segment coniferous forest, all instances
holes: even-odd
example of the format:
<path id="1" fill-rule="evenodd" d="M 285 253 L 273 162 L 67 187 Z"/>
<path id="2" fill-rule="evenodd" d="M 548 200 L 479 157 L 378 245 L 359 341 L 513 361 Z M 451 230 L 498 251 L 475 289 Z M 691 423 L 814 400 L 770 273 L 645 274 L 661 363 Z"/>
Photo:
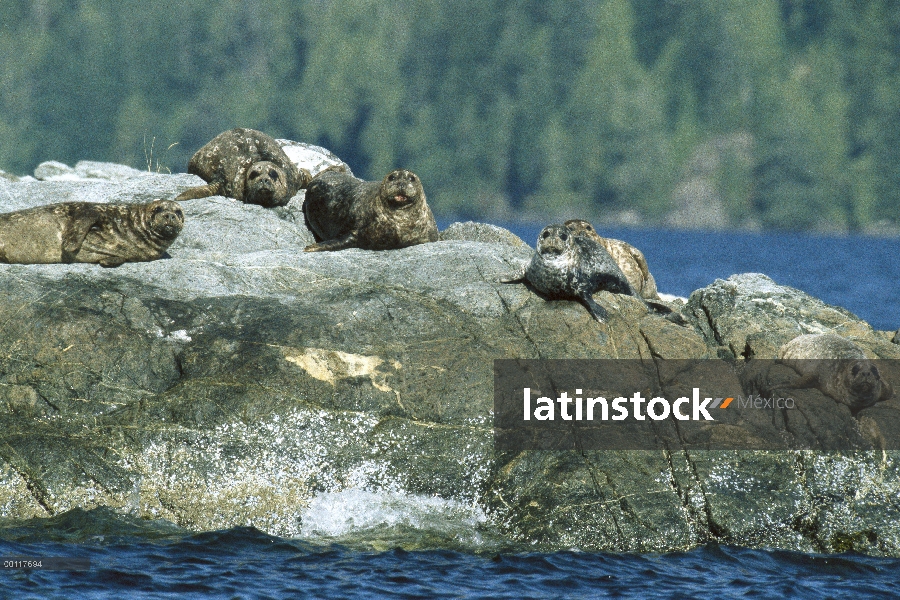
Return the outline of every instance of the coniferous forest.
<path id="1" fill-rule="evenodd" d="M 435 213 L 446 216 L 510 218 L 514 215 L 583 216 L 599 222 L 850 231 L 896 231 L 900 225 L 900 2 L 889 0 L 409 0 L 283 0 L 138 2 L 133 0 L 0 0 L 0 169 L 22 176 L 42 161 L 104 160 L 155 170 L 185 171 L 190 155 L 219 132 L 236 126 L 253 127 L 274 136 L 323 145 L 348 162 L 357 175 L 374 180 L 400 165 L 420 173 Z"/>

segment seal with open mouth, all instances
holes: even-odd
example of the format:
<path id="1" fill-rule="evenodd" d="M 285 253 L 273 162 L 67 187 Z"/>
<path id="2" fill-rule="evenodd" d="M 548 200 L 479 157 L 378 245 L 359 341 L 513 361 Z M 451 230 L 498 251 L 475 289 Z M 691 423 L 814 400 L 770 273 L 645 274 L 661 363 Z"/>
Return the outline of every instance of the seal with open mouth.
<path id="1" fill-rule="evenodd" d="M 413 172 L 403 169 L 391 171 L 382 181 L 364 181 L 352 176 L 340 168 L 329 168 L 317 175 L 308 185 L 303 208 L 308 226 L 318 242 L 306 247 L 304 251 L 331 251 L 354 247 L 373 250 L 395 249 L 438 240 L 438 232 L 434 216 L 428 206 L 420 178 Z"/>

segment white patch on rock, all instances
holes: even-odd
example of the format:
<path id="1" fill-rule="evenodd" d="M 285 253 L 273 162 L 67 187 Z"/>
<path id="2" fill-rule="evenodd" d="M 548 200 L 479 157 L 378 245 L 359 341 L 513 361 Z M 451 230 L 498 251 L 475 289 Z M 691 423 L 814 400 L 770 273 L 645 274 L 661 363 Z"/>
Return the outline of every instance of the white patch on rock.
<path id="1" fill-rule="evenodd" d="M 167 339 L 180 342 L 189 342 L 193 339 L 188 335 L 186 330 L 178 330 L 170 333 L 167 337 Z"/>
<path id="2" fill-rule="evenodd" d="M 350 174 L 349 166 L 334 154 L 328 150 L 322 147 L 314 145 L 282 139 L 275 140 L 282 148 L 287 155 L 298 167 L 307 169 L 313 177 L 328 167 L 338 165 L 344 165 Z"/>
<path id="3" fill-rule="evenodd" d="M 34 177 L 39 180 L 46 181 L 77 181 L 81 179 L 76 173 L 74 169 L 63 163 L 55 161 L 47 161 L 40 164 L 35 168 Z"/>
<path id="4" fill-rule="evenodd" d="M 285 355 L 286 360 L 302 368 L 310 375 L 316 379 L 335 385 L 337 381 L 350 378 L 363 377 L 368 377 L 377 390 L 397 393 L 387 385 L 386 378 L 390 373 L 378 368 L 385 364 L 397 372 L 402 366 L 398 361 L 388 361 L 376 356 L 366 356 L 316 348 L 308 348 L 299 353 L 293 353 L 286 350 Z"/>
<path id="5" fill-rule="evenodd" d="M 683 302 L 687 302 L 687 298 L 680 296 L 659 292 L 658 293 L 660 299 L 666 302 L 673 302 L 679 300 Z"/>

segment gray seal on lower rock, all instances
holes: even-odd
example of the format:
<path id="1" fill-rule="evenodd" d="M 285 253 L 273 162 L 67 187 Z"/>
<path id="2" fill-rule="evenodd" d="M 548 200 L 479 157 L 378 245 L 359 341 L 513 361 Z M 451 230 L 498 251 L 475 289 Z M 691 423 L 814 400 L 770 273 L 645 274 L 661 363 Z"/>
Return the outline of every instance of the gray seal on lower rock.
<path id="1" fill-rule="evenodd" d="M 105 267 L 115 267 L 127 262 L 143 262 L 159 259 L 181 232 L 184 222 L 184 213 L 177 203 L 167 200 L 157 200 L 144 204 L 102 204 L 82 202 L 58 203 L 4 214 L 0 214 L 0 263 L 29 264 L 70 263 L 95 263 Z"/>
<path id="2" fill-rule="evenodd" d="M 893 396 L 893 389 L 889 382 L 883 379 L 877 367 L 866 355 L 860 346 L 852 341 L 833 333 L 800 335 L 781 346 L 778 356 L 779 361 L 797 372 L 802 377 L 789 387 L 806 388 L 813 387 L 840 403 L 847 405 L 853 414 Z"/>
<path id="3" fill-rule="evenodd" d="M 637 293 L 608 251 L 593 237 L 581 232 L 575 232 L 564 225 L 553 224 L 544 228 L 539 234 L 536 245 L 536 250 L 524 271 L 510 277 L 500 279 L 501 283 L 527 283 L 549 300 L 561 299 L 576 300 L 585 305 L 591 315 L 599 322 L 604 322 L 608 315 L 607 311 L 594 300 L 592 294 L 602 290 L 632 296 L 641 300 L 651 311 L 679 318 L 669 307 L 643 298 Z"/>
<path id="4" fill-rule="evenodd" d="M 599 235 L 591 224 L 585 220 L 573 219 L 565 222 L 564 225 L 576 233 L 584 233 L 597 241 L 606 249 L 616 262 L 632 286 L 644 299 L 660 300 L 655 280 L 650 272 L 646 259 L 639 249 L 624 241 L 612 238 L 606 238 Z"/>
<path id="5" fill-rule="evenodd" d="M 202 178 L 208 184 L 186 190 L 176 197 L 175 201 L 181 201 L 219 195 L 266 207 L 285 206 L 299 190 L 306 187 L 310 179 L 309 171 L 298 167 L 287 155 L 275 139 L 260 131 L 244 128 L 235 128 L 218 135 L 196 152 L 189 161 L 188 172 Z"/>
<path id="6" fill-rule="evenodd" d="M 307 224 L 317 242 L 306 247 L 305 251 L 331 251 L 354 247 L 372 250 L 396 249 L 439 240 L 438 231 L 434 217 L 428 205 L 421 181 L 415 173 L 404 169 L 393 170 L 380 181 L 363 181 L 349 174 L 340 167 L 330 167 L 313 178 L 307 188 L 303 208 Z"/>

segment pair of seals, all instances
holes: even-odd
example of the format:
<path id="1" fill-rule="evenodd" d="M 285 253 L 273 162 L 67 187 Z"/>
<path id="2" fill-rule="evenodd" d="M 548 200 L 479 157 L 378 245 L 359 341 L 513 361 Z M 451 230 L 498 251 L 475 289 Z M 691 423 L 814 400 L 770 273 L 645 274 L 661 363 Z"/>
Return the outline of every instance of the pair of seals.
<path id="1" fill-rule="evenodd" d="M 308 227 L 313 233 L 317 242 L 306 247 L 304 251 L 330 251 L 353 247 L 374 250 L 396 249 L 438 240 L 438 231 L 434 217 L 428 205 L 420 179 L 415 173 L 402 169 L 390 171 L 381 182 L 361 180 L 347 173 L 343 167 L 329 167 L 312 179 L 307 188 L 303 207 Z"/>
<path id="2" fill-rule="evenodd" d="M 637 293 L 610 254 L 594 237 L 583 232 L 577 232 L 563 225 L 553 224 L 544 228 L 539 234 L 534 255 L 525 270 L 511 277 L 501 279 L 500 283 L 514 283 L 527 282 L 535 289 L 549 299 L 566 299 L 580 301 L 597 321 L 604 322 L 608 315 L 607 311 L 593 300 L 592 294 L 600 290 L 629 295 L 640 299 L 650 310 L 667 315 L 680 324 L 684 324 L 682 318 L 664 305 L 644 299 Z"/>
<path id="3" fill-rule="evenodd" d="M 789 387 L 802 388 L 813 387 L 840 403 L 847 405 L 854 414 L 863 409 L 890 398 L 893 394 L 892 386 L 882 378 L 877 368 L 866 356 L 862 348 L 853 342 L 836 334 L 827 333 L 802 335 L 784 344 L 779 351 L 779 361 L 796 371 L 802 377 Z"/>
<path id="4" fill-rule="evenodd" d="M 301 189 L 307 185 L 311 177 L 308 171 L 298 168 L 282 149 L 275 139 L 257 130 L 241 128 L 236 128 L 220 134 L 195 153 L 189 161 L 188 172 L 199 176 L 209 183 L 182 192 L 175 200 L 180 201 L 222 195 L 266 207 L 284 206 Z"/>
<path id="5" fill-rule="evenodd" d="M 573 219 L 565 222 L 564 225 L 575 233 L 583 233 L 591 237 L 601 244 L 609 253 L 615 261 L 634 289 L 645 299 L 660 300 L 655 280 L 650 272 L 646 259 L 640 250 L 624 241 L 600 236 L 589 222 L 583 220 Z"/>
<path id="6" fill-rule="evenodd" d="M 105 267 L 115 267 L 127 262 L 139 262 L 157 260 L 178 236 L 184 224 L 184 215 L 179 205 L 169 200 L 157 200 L 146 204 L 100 204 L 81 202 L 53 204 L 0 215 L 0 262 L 24 264 L 68 263 L 97 263 Z"/>

